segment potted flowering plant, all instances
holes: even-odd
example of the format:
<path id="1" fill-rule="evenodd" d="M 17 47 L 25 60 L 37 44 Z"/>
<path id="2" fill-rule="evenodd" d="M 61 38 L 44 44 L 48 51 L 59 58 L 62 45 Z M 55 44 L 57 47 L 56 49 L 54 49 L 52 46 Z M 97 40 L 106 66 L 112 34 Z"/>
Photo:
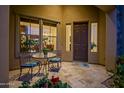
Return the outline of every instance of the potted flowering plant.
<path id="1" fill-rule="evenodd" d="M 48 56 L 47 55 L 49 51 L 49 49 L 45 47 L 43 49 L 44 56 Z"/>

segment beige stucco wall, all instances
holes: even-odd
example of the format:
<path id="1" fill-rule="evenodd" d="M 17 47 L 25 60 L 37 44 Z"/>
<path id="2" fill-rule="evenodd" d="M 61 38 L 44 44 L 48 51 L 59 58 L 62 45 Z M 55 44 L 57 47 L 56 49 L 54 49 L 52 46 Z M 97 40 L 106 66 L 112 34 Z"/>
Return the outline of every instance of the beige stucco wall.
<path id="1" fill-rule="evenodd" d="M 11 6 L 10 9 L 10 38 L 9 38 L 10 43 L 9 47 L 10 51 L 9 57 L 10 55 L 10 63 L 9 65 L 10 69 L 14 69 L 18 68 L 19 64 L 18 59 L 16 59 L 14 55 L 15 47 L 14 43 L 15 44 L 14 40 L 15 36 L 14 37 L 15 25 L 15 18 L 14 14 L 15 12 L 27 15 L 39 17 L 53 20 L 58 21 L 62 22 L 61 23 L 59 26 L 59 30 L 58 34 L 59 40 L 59 48 L 62 50 L 63 54 L 63 60 L 66 61 L 72 61 L 73 59 L 73 44 L 72 47 L 72 51 L 70 52 L 66 52 L 65 37 L 66 36 L 65 29 L 65 24 L 67 23 L 71 23 L 72 25 L 73 26 L 73 22 L 80 21 L 88 21 L 89 23 L 88 40 L 89 45 L 88 46 L 89 50 L 88 55 L 88 62 L 91 63 L 97 63 L 104 64 L 104 60 L 103 62 L 104 57 L 104 53 L 105 47 L 103 46 L 104 44 L 105 43 L 100 41 L 104 41 L 104 36 L 101 36 L 105 34 L 104 32 L 105 28 L 102 26 L 105 26 L 104 16 L 104 12 L 99 12 L 102 11 L 93 6 L 76 6 L 70 5 L 72 6 L 67 5 L 69 6 Z M 93 22 L 98 22 L 99 27 L 98 31 L 99 35 L 98 35 L 100 39 L 98 39 L 98 43 L 100 47 L 98 51 L 98 53 L 91 53 L 90 50 L 90 23 Z M 72 43 L 73 41 L 73 27 L 72 28 Z M 100 54 L 100 55 L 97 54 L 101 53 Z"/>
<path id="2" fill-rule="evenodd" d="M 98 52 L 96 55 L 96 53 L 94 54 L 90 52 L 90 23 L 93 22 L 98 22 L 98 11 L 99 11 L 96 7 L 92 6 L 65 6 L 63 10 L 64 11 L 63 14 L 63 33 L 64 31 L 63 36 L 64 38 L 62 44 L 63 42 L 64 57 L 64 59 L 68 61 L 72 61 L 73 59 L 73 28 L 72 26 L 72 41 L 71 39 L 72 43 L 72 49 L 71 47 L 72 51 L 70 52 L 66 52 L 66 48 L 65 45 L 66 47 L 65 38 L 66 34 L 65 31 L 65 27 L 66 23 L 71 23 L 72 25 L 73 27 L 73 21 L 74 22 L 83 21 L 88 21 L 89 23 L 88 39 L 88 48 L 89 46 L 88 50 L 89 48 L 88 55 L 88 62 L 91 63 L 97 63 L 98 61 Z"/>
<path id="3" fill-rule="evenodd" d="M 116 36 L 117 32 L 116 34 L 117 31 L 116 22 L 117 24 L 116 19 L 116 9 L 114 9 L 114 10 L 107 13 L 106 14 L 106 48 L 105 53 L 106 51 L 105 56 L 105 62 L 107 70 L 114 70 L 115 69 L 116 57 L 116 46 L 117 48 L 116 43 L 117 37 Z"/>
<path id="4" fill-rule="evenodd" d="M 62 20 L 62 7 L 59 5 L 50 5 L 52 6 L 46 5 L 31 5 L 33 6 L 29 5 L 23 5 L 19 6 L 11 6 L 11 9 L 14 9 L 12 11 L 14 12 L 23 14 L 32 16 L 45 18 L 53 20 L 60 21 Z"/>
<path id="5" fill-rule="evenodd" d="M 43 6 L 10 6 L 10 39 L 9 37 L 10 44 L 9 49 L 10 47 L 9 51 L 10 49 L 10 55 L 9 53 L 10 57 L 10 65 L 9 63 L 10 70 L 13 69 L 15 69 L 19 67 L 19 60 L 15 58 L 14 54 L 15 50 L 15 44 L 14 46 L 15 42 L 14 40 L 15 38 L 14 34 L 15 32 L 15 28 L 16 24 L 14 24 L 15 22 L 15 15 L 13 14 L 18 13 L 31 16 L 39 17 L 53 20 L 57 21 L 61 21 L 62 19 L 62 7 L 60 6 L 55 5 L 57 6 L 45 6 L 41 5 Z M 61 25 L 60 27 L 59 25 L 60 29 L 58 33 L 62 32 L 61 31 Z"/>
<path id="6" fill-rule="evenodd" d="M 1 12 L 0 17 L 0 45 L 1 43 L 0 48 L 0 76 L 1 74 L 0 79 L 0 87 L 8 87 L 8 85 L 2 85 L 2 83 L 8 83 L 9 79 L 9 6 L 2 6 L 1 4 L 0 9 L 0 14 Z"/>
<path id="7" fill-rule="evenodd" d="M 104 65 L 105 65 L 105 46 L 106 38 L 105 40 L 106 36 L 106 17 L 104 12 L 103 11 L 99 11 L 99 26 L 98 30 L 99 28 L 98 35 L 98 45 L 99 49 L 98 47 L 99 51 L 99 57 L 98 55 L 99 60 L 99 64 Z"/>

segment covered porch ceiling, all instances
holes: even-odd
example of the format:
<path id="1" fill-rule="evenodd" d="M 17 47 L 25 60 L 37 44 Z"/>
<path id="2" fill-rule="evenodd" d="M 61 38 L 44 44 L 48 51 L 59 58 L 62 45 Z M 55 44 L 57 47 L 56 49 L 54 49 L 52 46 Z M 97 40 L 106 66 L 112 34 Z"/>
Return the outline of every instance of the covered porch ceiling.
<path id="1" fill-rule="evenodd" d="M 108 12 L 112 10 L 117 6 L 114 5 L 96 5 L 94 6 L 105 12 Z"/>

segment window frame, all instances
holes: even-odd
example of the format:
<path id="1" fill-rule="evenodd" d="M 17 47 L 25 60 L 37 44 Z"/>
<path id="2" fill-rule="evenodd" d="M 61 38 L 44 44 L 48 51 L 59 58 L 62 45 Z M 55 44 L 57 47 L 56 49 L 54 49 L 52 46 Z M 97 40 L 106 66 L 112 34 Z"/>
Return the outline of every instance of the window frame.
<path id="1" fill-rule="evenodd" d="M 14 48 L 15 46 L 14 51 L 15 51 L 14 54 L 15 58 L 19 58 L 20 52 L 21 54 L 20 47 L 20 31 L 19 33 L 20 29 L 20 19 L 21 17 L 29 19 L 34 19 L 35 21 L 35 19 L 39 21 L 38 25 L 39 23 L 39 34 L 40 48 L 39 50 L 40 52 L 43 47 L 42 44 L 43 46 L 43 25 L 44 23 L 48 23 L 54 25 L 56 25 L 57 30 L 56 31 L 56 50 L 58 48 L 57 45 L 58 47 L 57 43 L 58 44 L 57 40 L 58 36 L 58 24 L 60 24 L 60 22 L 52 20 L 41 18 L 28 15 L 23 14 L 15 13 L 15 26 L 14 41 Z"/>
<path id="2" fill-rule="evenodd" d="M 32 32 L 33 30 L 32 29 L 33 25 L 32 27 L 33 24 L 38 25 L 38 33 L 39 31 L 38 35 L 38 39 L 39 45 L 38 43 L 39 47 L 38 51 L 40 51 L 41 44 L 39 43 L 41 42 L 40 35 L 41 37 L 40 33 L 40 29 L 39 20 L 37 20 L 37 23 L 33 23 L 29 18 L 29 22 L 27 22 L 29 25 L 28 29 L 29 27 L 29 33 L 28 31 L 26 35 L 26 32 L 25 34 L 21 34 L 20 31 L 20 27 L 19 30 L 19 34 L 20 40 L 19 38 L 20 44 L 20 49 L 21 47 L 21 36 L 24 35 L 26 38 L 26 40 L 33 40 L 32 35 L 33 35 Z M 29 51 L 32 53 L 37 53 L 35 52 L 31 52 L 32 49 L 30 44 L 27 46 L 29 47 Z M 21 22 L 25 22 L 24 21 L 20 21 L 20 25 L 18 26 L 21 26 Z M 20 51 L 21 53 L 21 50 Z"/>
<path id="3" fill-rule="evenodd" d="M 65 26 L 66 38 L 66 52 L 71 52 L 72 50 L 72 24 L 70 23 L 66 23 Z M 69 50 L 67 50 L 67 34 L 66 30 L 67 32 L 66 26 L 69 25 L 71 26 L 70 35 L 69 39 L 70 38 Z"/>
<path id="4" fill-rule="evenodd" d="M 50 35 L 47 37 L 52 38 L 56 38 L 56 45 L 55 48 L 56 46 L 55 50 L 52 51 L 56 51 L 57 49 L 57 43 L 58 45 L 57 41 L 58 33 L 57 25 L 55 26 L 44 24 L 42 25 L 45 26 L 49 26 L 50 28 L 50 33 L 51 31 L 51 27 L 56 27 L 56 36 L 52 36 Z M 43 34 L 43 30 L 42 29 L 42 34 Z M 41 36 L 44 37 L 43 35 Z M 42 47 L 43 47 L 43 46 L 42 45 Z"/>
<path id="5" fill-rule="evenodd" d="M 90 52 L 93 53 L 98 53 L 98 22 L 91 22 L 90 27 Z M 96 40 L 97 43 L 95 47 L 96 47 L 96 51 L 92 51 L 92 29 L 93 31 L 92 25 L 95 24 L 96 24 L 97 27 L 95 27 L 97 31 L 96 30 L 97 36 L 97 40 L 96 38 L 97 42 Z"/>

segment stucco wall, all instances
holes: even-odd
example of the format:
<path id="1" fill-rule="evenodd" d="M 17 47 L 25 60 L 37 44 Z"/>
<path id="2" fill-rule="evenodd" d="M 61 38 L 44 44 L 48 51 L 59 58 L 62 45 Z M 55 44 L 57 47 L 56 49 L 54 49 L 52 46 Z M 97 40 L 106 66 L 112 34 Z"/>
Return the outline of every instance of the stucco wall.
<path id="1" fill-rule="evenodd" d="M 43 6 L 10 6 L 10 35 L 9 33 L 10 37 L 9 39 L 10 43 L 9 49 L 10 51 L 10 55 L 9 53 L 10 58 L 10 62 L 9 64 L 10 70 L 13 69 L 15 69 L 19 67 L 19 60 L 15 58 L 14 54 L 15 50 L 15 40 L 14 42 L 15 36 L 14 37 L 15 33 L 14 35 L 15 31 L 15 25 L 16 27 L 15 20 L 15 15 L 13 14 L 18 13 L 20 13 L 21 14 L 33 16 L 38 17 L 45 18 L 57 21 L 61 21 L 62 19 L 62 7 L 60 6 L 45 6 L 41 5 Z M 60 30 L 59 30 L 60 32 L 57 33 L 60 33 L 61 31 L 61 26 L 60 25 Z"/>
<path id="2" fill-rule="evenodd" d="M 0 48 L 0 76 L 1 74 L 0 79 L 0 87 L 8 87 L 8 85 L 2 85 L 2 83 L 8 83 L 9 79 L 9 6 L 0 6 L 0 14 L 1 12 L 0 17 L 0 45 L 1 43 Z"/>
<path id="3" fill-rule="evenodd" d="M 116 44 L 117 36 L 116 37 L 117 32 L 116 21 L 116 9 L 113 9 L 115 10 L 108 12 L 110 13 L 106 13 L 106 48 L 105 52 L 106 50 L 105 57 L 105 62 L 107 70 L 114 70 L 115 69 L 116 55 L 116 46 L 117 48 Z"/>
<path id="4" fill-rule="evenodd" d="M 89 46 L 88 50 L 89 50 L 88 55 L 88 62 L 91 63 L 97 63 L 98 61 L 98 52 L 96 55 L 96 53 L 94 54 L 90 52 L 90 45 L 89 45 L 90 43 L 90 23 L 93 22 L 98 22 L 98 11 L 99 11 L 96 7 L 92 6 L 65 6 L 63 10 L 64 11 L 63 14 L 63 33 L 64 31 L 63 36 L 64 38 L 62 43 L 63 43 L 64 52 L 65 56 L 64 54 L 64 59 L 68 61 L 72 61 L 73 59 L 73 26 L 72 28 L 72 41 L 71 39 L 72 43 L 72 49 L 71 47 L 72 51 L 70 52 L 66 52 L 65 45 L 66 47 L 65 38 L 66 34 L 65 31 L 65 27 L 66 23 L 71 23 L 73 25 L 73 22 L 77 22 L 80 21 L 80 22 L 84 21 L 88 21 L 89 23 L 88 39 L 88 48 Z"/>
<path id="5" fill-rule="evenodd" d="M 105 46 L 106 38 L 105 40 L 106 36 L 106 17 L 104 12 L 103 11 L 99 11 L 99 26 L 98 30 L 99 28 L 98 34 L 99 32 L 98 37 L 99 41 L 98 39 L 98 46 L 99 44 L 98 48 L 99 46 L 99 58 L 98 56 L 99 60 L 99 64 L 104 65 L 105 65 Z"/>
<path id="6" fill-rule="evenodd" d="M 70 5 L 72 6 L 67 5 L 69 6 L 11 6 L 10 9 L 10 39 L 9 37 L 10 45 L 9 47 L 10 51 L 10 69 L 14 69 L 18 68 L 19 64 L 18 59 L 15 58 L 14 53 L 15 49 L 14 42 L 15 44 L 14 40 L 15 36 L 14 37 L 15 26 L 17 26 L 13 23 L 15 23 L 14 14 L 15 12 L 27 15 L 39 17 L 53 20 L 58 21 L 62 22 L 61 23 L 59 26 L 59 32 L 58 36 L 60 41 L 58 42 L 60 47 L 58 47 L 62 50 L 63 54 L 63 57 L 64 61 L 72 61 L 73 59 L 73 44 L 72 47 L 72 51 L 70 52 L 66 52 L 65 37 L 66 36 L 65 29 L 65 24 L 67 23 L 71 23 L 73 27 L 73 23 L 73 22 L 80 21 L 88 21 L 89 23 L 88 39 L 88 43 L 90 44 L 90 23 L 93 22 L 98 22 L 99 28 L 100 26 L 100 31 L 98 37 L 100 34 L 101 39 L 97 39 L 99 40 L 98 43 L 99 44 L 101 44 L 100 50 L 101 49 L 101 46 L 103 50 L 99 51 L 96 53 L 95 54 L 90 52 L 90 45 L 87 46 L 89 47 L 88 58 L 89 63 L 98 63 L 99 61 L 104 59 L 102 55 L 104 54 L 103 52 L 104 50 L 102 46 L 104 43 L 101 43 L 101 40 L 103 41 L 104 40 L 104 36 L 101 37 L 101 35 L 103 35 L 104 29 L 103 25 L 105 25 L 103 19 L 104 21 L 104 13 L 99 13 L 100 10 L 97 8 L 93 6 L 76 6 Z M 102 58 L 98 58 L 99 56 L 98 54 L 99 52 L 102 53 L 100 57 Z M 72 29 L 72 43 L 73 41 L 73 28 Z M 100 61 L 101 64 L 104 62 Z"/>

